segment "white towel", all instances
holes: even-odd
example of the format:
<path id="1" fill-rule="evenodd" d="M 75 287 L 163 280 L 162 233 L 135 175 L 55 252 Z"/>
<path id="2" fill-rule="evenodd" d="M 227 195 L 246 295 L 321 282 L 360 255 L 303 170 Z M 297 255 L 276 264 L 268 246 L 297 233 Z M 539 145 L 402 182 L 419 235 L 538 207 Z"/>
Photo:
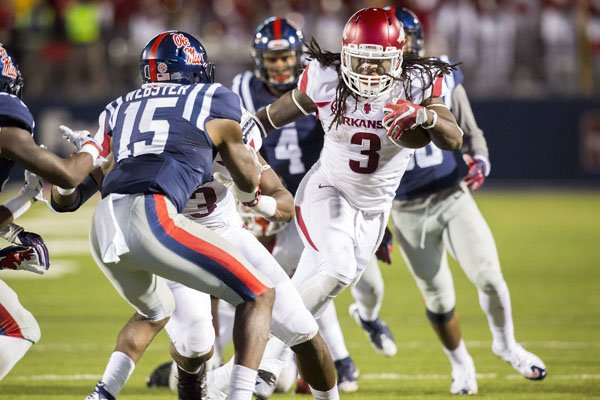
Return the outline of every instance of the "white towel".
<path id="1" fill-rule="evenodd" d="M 118 224 L 114 214 L 113 201 L 123 197 L 123 195 L 110 194 L 99 202 L 96 207 L 96 211 L 94 215 L 95 226 L 101 254 L 102 261 L 106 263 L 118 263 L 120 260 L 120 255 L 126 254 L 129 250 L 122 232 Z"/>

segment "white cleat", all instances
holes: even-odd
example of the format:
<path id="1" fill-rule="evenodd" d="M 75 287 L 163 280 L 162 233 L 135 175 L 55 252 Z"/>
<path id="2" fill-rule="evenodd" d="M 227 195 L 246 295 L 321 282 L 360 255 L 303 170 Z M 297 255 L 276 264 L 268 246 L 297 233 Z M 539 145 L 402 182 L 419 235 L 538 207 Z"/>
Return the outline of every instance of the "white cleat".
<path id="1" fill-rule="evenodd" d="M 452 383 L 450 389 L 450 394 L 467 395 L 473 395 L 478 393 L 478 387 L 476 379 L 476 374 L 474 365 L 472 362 L 468 365 L 464 366 L 458 366 L 453 368 L 452 375 Z"/>
<path id="2" fill-rule="evenodd" d="M 510 363 L 512 367 L 524 377 L 531 380 L 542 380 L 546 377 L 547 373 L 546 367 L 543 361 L 539 357 L 523 348 L 519 343 L 508 349 L 500 349 L 493 345 L 492 350 L 497 356 Z"/>

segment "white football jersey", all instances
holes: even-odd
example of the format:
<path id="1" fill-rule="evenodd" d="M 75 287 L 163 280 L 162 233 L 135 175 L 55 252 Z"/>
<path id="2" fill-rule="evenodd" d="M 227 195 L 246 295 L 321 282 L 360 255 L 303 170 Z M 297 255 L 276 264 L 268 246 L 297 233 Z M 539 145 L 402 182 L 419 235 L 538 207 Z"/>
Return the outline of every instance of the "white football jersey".
<path id="1" fill-rule="evenodd" d="M 299 89 L 311 98 L 318 108 L 318 115 L 325 131 L 324 147 L 317 167 L 329 180 L 356 207 L 364 211 L 380 212 L 389 208 L 399 184 L 414 150 L 394 145 L 387 137 L 386 130 L 382 124 L 384 115 L 383 108 L 386 103 L 393 103 L 396 98 L 407 99 L 403 82 L 398 80 L 391 89 L 372 99 L 361 98 L 357 101 L 350 95 L 346 102 L 346 111 L 343 123 L 339 124 L 333 123 L 336 92 L 339 79 L 335 66 L 324 67 L 316 60 L 312 60 L 303 72 L 298 83 Z M 441 75 L 432 82 L 418 71 L 411 71 L 411 102 L 419 104 L 428 97 L 443 97 L 449 93 Z"/>
<path id="2" fill-rule="evenodd" d="M 243 222 L 237 211 L 237 204 L 233 195 L 224 185 L 213 179 L 195 190 L 183 211 L 184 215 L 210 229 L 217 229 L 227 226 L 234 226 L 238 227 L 243 226 Z M 250 113 L 246 110 L 242 108 L 242 115 L 240 123 L 244 137 L 244 142 L 250 145 L 255 151 L 259 150 L 262 144 L 262 138 L 259 129 L 255 124 Z M 226 177 L 230 178 L 230 174 L 223 164 L 221 157 L 218 153 L 213 163 L 213 176 L 216 171 Z"/>

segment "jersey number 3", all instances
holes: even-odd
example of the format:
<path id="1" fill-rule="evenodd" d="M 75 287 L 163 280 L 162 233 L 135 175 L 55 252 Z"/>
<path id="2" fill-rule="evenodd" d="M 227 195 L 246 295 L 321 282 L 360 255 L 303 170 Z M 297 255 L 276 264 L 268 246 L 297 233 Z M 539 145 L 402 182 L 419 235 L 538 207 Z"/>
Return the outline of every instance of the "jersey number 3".
<path id="1" fill-rule="evenodd" d="M 377 151 L 381 150 L 381 140 L 376 134 L 367 132 L 356 132 L 351 138 L 350 142 L 355 145 L 359 145 L 366 149 L 360 151 L 360 154 L 368 156 L 367 160 L 360 161 L 354 160 L 349 160 L 349 167 L 354 172 L 362 174 L 370 174 L 376 171 L 380 157 Z"/>

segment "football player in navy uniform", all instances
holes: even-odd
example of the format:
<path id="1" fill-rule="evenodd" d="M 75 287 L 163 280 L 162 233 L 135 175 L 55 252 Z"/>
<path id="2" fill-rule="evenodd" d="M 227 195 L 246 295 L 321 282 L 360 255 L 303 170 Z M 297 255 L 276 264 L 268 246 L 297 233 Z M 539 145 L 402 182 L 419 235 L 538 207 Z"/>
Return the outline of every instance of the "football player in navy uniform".
<path id="1" fill-rule="evenodd" d="M 102 182 L 102 200 L 96 208 L 91 230 L 92 253 L 98 265 L 118 291 L 135 309 L 136 313 L 120 332 L 116 347 L 102 378 L 88 399 L 115 399 L 146 347 L 167 322 L 175 307 L 173 295 L 163 277 L 225 300 L 236 307 L 234 339 L 235 355 L 231 378 L 230 399 L 251 399 L 258 366 L 270 330 L 274 292 L 271 280 L 252 266 L 237 249 L 213 231 L 185 217 L 181 212 L 197 187 L 211 179 L 213 158 L 218 152 L 234 183 L 231 189 L 238 201 L 250 207 L 258 204 L 260 197 L 258 185 L 263 168 L 257 162 L 254 151 L 243 143 L 240 122 L 242 112 L 238 96 L 219 84 L 213 83 L 214 68 L 200 42 L 189 34 L 170 30 L 153 38 L 143 50 L 140 62 L 143 86 L 111 102 L 100 116 L 96 137 L 104 143 L 109 143 L 114 157 L 114 167 Z M 179 393 L 179 399 L 202 398 L 204 364 L 192 369 L 173 348 L 171 352 L 179 367 L 179 380 L 185 380 L 189 390 Z M 331 373 L 331 378 L 324 390 L 336 385 Z"/>
<path id="2" fill-rule="evenodd" d="M 12 166 L 16 163 L 27 169 L 25 173 L 25 184 L 18 195 L 10 199 L 0 206 L 0 235 L 13 245 L 0 250 L 0 269 L 25 270 L 40 274 L 44 273 L 50 266 L 48 251 L 42 238 L 35 233 L 27 232 L 21 227 L 12 222 L 19 217 L 38 199 L 43 199 L 42 191 L 43 185 L 40 177 L 60 186 L 69 188 L 78 185 L 92 169 L 94 160 L 98 158 L 100 148 L 91 139 L 81 142 L 83 151 L 67 159 L 63 159 L 37 145 L 33 139 L 34 127 L 34 120 L 28 108 L 21 100 L 23 81 L 20 71 L 4 47 L 0 43 L 0 182 L 2 186 L 8 179 Z M 24 355 L 32 345 L 40 339 L 40 328 L 33 315 L 21 305 L 15 292 L 0 280 L 0 381 Z"/>
<path id="3" fill-rule="evenodd" d="M 464 133 L 464 143 L 461 151 L 468 167 L 466 177 L 462 176 L 456 153 L 438 149 L 433 143 L 416 151 L 397 191 L 391 214 L 395 234 L 406 262 L 424 298 L 427 316 L 452 366 L 452 383 L 450 392 L 460 394 L 472 394 L 478 391 L 474 364 L 462 338 L 455 309 L 455 293 L 446 254 L 448 250 L 458 262 L 471 282 L 477 287 L 480 305 L 487 317 L 492 337 L 492 349 L 495 354 L 507 361 L 525 378 L 539 380 L 546 376 L 546 368 L 541 359 L 518 344 L 515 339 L 509 290 L 503 277 L 493 235 L 470 193 L 481 186 L 490 171 L 487 145 L 481 129 L 477 126 L 469 101 L 462 83 L 463 77 L 459 69 L 455 69 L 453 74 L 445 77 L 452 94 L 443 100 L 454 115 Z M 424 55 L 424 37 L 421 25 L 414 13 L 404 8 L 396 8 L 396 15 L 403 24 L 407 39 L 405 57 Z"/>

